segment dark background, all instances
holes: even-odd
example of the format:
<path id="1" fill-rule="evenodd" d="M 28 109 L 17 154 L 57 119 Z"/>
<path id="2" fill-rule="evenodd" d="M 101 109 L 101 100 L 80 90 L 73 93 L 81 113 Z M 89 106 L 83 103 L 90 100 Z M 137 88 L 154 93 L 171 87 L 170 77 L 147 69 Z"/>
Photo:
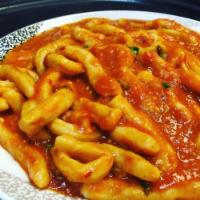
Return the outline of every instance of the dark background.
<path id="1" fill-rule="evenodd" d="M 34 0 L 30 1 L 26 0 L 0 0 L 0 37 L 10 32 L 27 25 L 36 22 L 53 17 L 60 16 L 73 13 L 77 13 L 90 11 L 103 10 L 139 10 L 160 12 L 178 15 L 195 19 L 200 21 L 200 0 Z"/>

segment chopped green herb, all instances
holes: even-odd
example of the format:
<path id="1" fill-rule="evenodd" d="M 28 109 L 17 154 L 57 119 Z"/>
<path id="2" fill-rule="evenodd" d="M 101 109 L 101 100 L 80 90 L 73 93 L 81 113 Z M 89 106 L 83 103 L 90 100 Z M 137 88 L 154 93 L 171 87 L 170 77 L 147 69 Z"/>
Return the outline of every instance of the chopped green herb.
<path id="1" fill-rule="evenodd" d="M 161 58 L 166 59 L 167 55 L 163 50 L 162 47 L 158 45 L 156 48 L 158 54 Z"/>
<path id="2" fill-rule="evenodd" d="M 46 143 L 48 144 L 45 144 L 45 148 L 47 152 L 48 151 L 54 146 L 50 143 Z"/>
<path id="3" fill-rule="evenodd" d="M 162 84 L 163 88 L 166 88 L 164 89 L 170 88 L 170 85 L 168 83 L 164 82 Z"/>
<path id="4" fill-rule="evenodd" d="M 148 196 L 152 189 L 152 187 L 151 183 L 150 183 L 146 181 L 141 181 L 141 183 L 140 181 L 141 185 L 143 188 L 145 195 Z"/>
<path id="5" fill-rule="evenodd" d="M 138 55 L 139 53 L 139 48 L 137 47 L 129 47 L 133 53 L 134 55 Z"/>

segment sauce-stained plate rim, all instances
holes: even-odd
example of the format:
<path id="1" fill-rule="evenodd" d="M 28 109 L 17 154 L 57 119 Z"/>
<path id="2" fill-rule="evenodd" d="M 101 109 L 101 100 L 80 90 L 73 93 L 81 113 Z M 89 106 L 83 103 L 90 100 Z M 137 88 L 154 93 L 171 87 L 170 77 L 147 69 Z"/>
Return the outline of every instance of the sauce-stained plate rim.
<path id="1" fill-rule="evenodd" d="M 1 38 L 0 39 L 0 59 L 2 59 L 7 52 L 14 47 L 25 41 L 31 37 L 37 34 L 54 27 L 62 25 L 66 23 L 77 21 L 83 18 L 98 17 L 105 17 L 113 19 L 124 18 L 150 20 L 157 18 L 166 18 L 173 19 L 185 26 L 196 31 L 200 32 L 200 22 L 196 20 L 191 19 L 178 16 L 169 14 L 160 13 L 144 11 L 140 11 L 122 10 L 121 11 L 117 10 L 109 11 L 101 11 L 87 12 L 76 14 L 72 14 L 54 18 L 32 24 L 17 30 Z"/>
<path id="2" fill-rule="evenodd" d="M 137 11 L 125 10 L 119 11 L 112 10 L 114 11 L 102 11 L 88 12 L 63 16 L 50 19 L 33 24 L 17 30 L 1 38 L 0 39 L 0 60 L 5 56 L 6 52 L 35 35 L 42 32 L 50 29 L 54 27 L 60 26 L 64 24 L 78 21 L 84 18 L 99 17 L 103 17 L 112 19 L 116 19 L 123 18 L 132 19 L 151 20 L 157 18 L 166 18 L 175 20 L 185 26 L 196 31 L 200 32 L 200 22 L 192 19 L 177 16 L 169 14 L 160 13 L 144 11 Z M 11 156 L 4 150 L 0 147 L 0 158 L 1 162 L 0 169 L 0 199 L 11 200 L 24 200 L 29 199 L 34 200 L 48 200 L 65 200 L 71 200 L 77 198 L 66 197 L 47 190 L 41 191 L 35 188 L 29 184 L 28 179 L 25 173 L 19 166 L 17 162 L 13 160 Z"/>

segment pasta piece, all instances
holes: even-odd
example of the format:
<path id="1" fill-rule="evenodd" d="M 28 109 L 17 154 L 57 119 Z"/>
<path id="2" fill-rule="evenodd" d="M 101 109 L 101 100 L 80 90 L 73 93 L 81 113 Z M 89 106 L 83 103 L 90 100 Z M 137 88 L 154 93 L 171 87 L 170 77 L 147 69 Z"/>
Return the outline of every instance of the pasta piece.
<path id="1" fill-rule="evenodd" d="M 30 139 L 34 141 L 40 142 L 45 141 L 49 141 L 51 137 L 49 132 L 45 128 L 41 128 L 37 133 L 37 134 L 32 135 Z M 26 101 L 23 105 L 21 114 L 21 118 L 23 118 L 25 114 L 26 114 L 32 110 L 36 107 L 37 107 L 38 104 L 37 103 L 35 100 L 30 100 Z"/>
<path id="2" fill-rule="evenodd" d="M 168 53 L 167 60 L 172 66 L 176 67 L 180 67 L 181 63 L 184 61 L 185 57 L 185 53 L 183 49 L 179 48 L 175 48 L 171 49 L 169 46 L 168 49 Z M 171 50 L 170 52 L 169 47 Z"/>
<path id="3" fill-rule="evenodd" d="M 38 73 L 41 74 L 45 71 L 44 61 L 47 55 L 51 53 L 53 53 L 58 49 L 63 48 L 67 45 L 71 44 L 74 42 L 71 39 L 63 37 L 64 38 L 60 38 L 60 39 L 53 42 L 43 47 L 38 50 L 35 56 L 35 62 L 36 68 Z"/>
<path id="4" fill-rule="evenodd" d="M 199 93 L 200 91 L 199 87 L 200 79 L 200 63 L 199 59 L 189 52 L 180 48 L 175 48 L 169 55 L 167 60 L 171 63 L 176 67 L 178 68 L 180 75 L 181 82 L 189 88 Z"/>
<path id="5" fill-rule="evenodd" d="M 186 32 L 183 30 L 179 31 L 171 29 L 163 29 L 160 31 L 167 33 L 167 35 L 171 35 L 171 36 L 176 38 L 178 37 L 185 42 L 192 43 L 193 45 L 197 45 L 198 44 L 197 40 L 192 34 L 188 34 L 188 32 Z"/>
<path id="6" fill-rule="evenodd" d="M 137 75 L 137 78 L 142 81 L 146 83 L 151 83 L 152 81 L 156 82 L 154 81 L 158 82 L 158 80 L 153 76 L 152 72 L 147 70 L 142 70 L 144 71 L 140 71 Z"/>
<path id="7" fill-rule="evenodd" d="M 91 84 L 95 89 L 98 94 L 105 96 L 113 96 L 121 93 L 122 91 L 120 86 L 116 80 L 112 78 L 107 74 L 105 72 L 103 68 L 97 59 L 87 50 L 77 46 L 70 46 L 70 45 L 65 48 L 65 54 L 69 57 L 73 59 L 77 60 L 83 64 L 86 69 L 87 75 L 89 80 Z"/>
<path id="8" fill-rule="evenodd" d="M 184 67 L 185 68 L 181 68 L 180 71 L 180 75 L 182 83 L 193 90 L 199 93 L 200 93 L 200 87 L 199 89 L 200 79 L 200 75 L 199 75 L 190 69 L 188 69 Z"/>
<path id="9" fill-rule="evenodd" d="M 83 66 L 79 63 L 72 61 L 68 59 L 62 55 L 57 54 L 55 53 L 51 53 L 46 56 L 46 61 L 48 66 L 51 67 L 51 66 L 66 74 L 71 75 L 79 74 L 83 72 L 84 72 L 84 70 Z"/>
<path id="10" fill-rule="evenodd" d="M 21 71 L 24 72 L 32 78 L 35 82 L 39 80 L 39 78 L 38 74 L 34 71 L 30 69 L 26 68 L 17 68 Z"/>
<path id="11" fill-rule="evenodd" d="M 38 104 L 38 103 L 43 101 L 47 99 L 52 93 L 53 87 L 59 79 L 60 77 L 60 73 L 55 71 L 51 71 L 44 74 L 43 75 L 37 83 L 36 82 L 34 98 L 30 99 L 24 103 L 22 109 L 21 116 L 23 116 L 30 111 L 35 108 Z M 31 138 L 33 140 L 39 142 L 43 141 L 47 141 L 50 139 L 50 135 L 48 131 L 46 129 L 42 128 L 38 133 Z"/>
<path id="12" fill-rule="evenodd" d="M 188 108 L 180 101 L 179 100 L 178 96 L 175 93 L 174 89 L 172 87 L 171 89 L 165 90 L 165 92 L 168 98 L 169 104 L 171 106 L 176 110 L 178 111 L 188 119 L 190 120 L 193 117 L 192 114 Z M 138 78 L 144 82 L 148 84 L 152 84 L 159 89 L 163 87 L 162 86 L 163 83 L 150 72 L 146 70 L 145 70 L 138 73 L 137 78 Z"/>
<path id="13" fill-rule="evenodd" d="M 125 150 L 109 144 L 101 144 L 105 149 L 111 152 L 114 158 L 116 164 L 126 172 L 143 180 L 154 182 L 158 180 L 160 176 L 160 170 L 142 157 L 132 152 L 128 151 Z"/>
<path id="14" fill-rule="evenodd" d="M 90 101 L 84 98 L 84 100 L 82 97 L 81 102 L 86 109 L 88 112 L 89 110 L 89 114 L 94 122 L 99 125 L 101 129 L 106 130 L 113 130 L 116 126 L 122 115 L 122 113 L 120 109 L 116 108 L 112 108 L 106 105 L 99 103 Z"/>
<path id="15" fill-rule="evenodd" d="M 102 33 L 108 35 L 120 35 L 118 36 L 122 35 L 123 36 L 127 46 L 133 46 L 133 41 L 130 35 L 126 33 L 123 29 L 116 27 L 107 23 L 99 23 L 98 19 L 96 20 L 92 20 L 85 25 L 91 30 L 91 31 L 96 32 Z"/>
<path id="16" fill-rule="evenodd" d="M 60 119 L 55 119 L 49 126 L 49 128 L 54 134 L 59 136 L 62 135 L 70 135 L 74 137 L 79 140 L 84 141 L 96 141 L 100 138 L 100 134 L 96 131 L 91 132 L 93 133 L 88 133 L 85 131 L 80 131 L 77 125 L 70 123 L 64 121 Z"/>
<path id="17" fill-rule="evenodd" d="M 93 33 L 86 29 L 79 27 L 77 27 L 77 26 L 73 28 L 72 35 L 75 39 L 79 41 L 84 42 L 84 45 L 90 48 L 96 45 L 97 44 L 101 44 L 101 42 L 95 37 Z"/>
<path id="18" fill-rule="evenodd" d="M 134 108 L 122 95 L 117 95 L 108 103 L 113 107 L 121 109 L 122 112 L 128 120 L 135 122 L 138 125 L 145 128 L 147 130 L 151 132 L 155 130 L 154 129 L 151 122 L 145 115 L 145 114 L 135 109 Z"/>
<path id="19" fill-rule="evenodd" d="M 121 33 L 122 33 L 126 32 L 124 30 L 114 26 L 107 23 L 101 23 L 101 21 L 102 20 L 94 19 L 90 21 L 86 24 L 87 28 L 88 28 L 93 31 L 95 32 L 99 32 L 109 35 Z"/>
<path id="20" fill-rule="evenodd" d="M 138 57 L 141 63 L 146 67 L 151 67 L 154 74 L 160 78 L 164 80 L 165 80 L 169 81 L 173 83 L 173 85 L 177 85 L 180 84 L 180 75 L 179 73 L 176 69 L 172 68 L 174 67 L 159 55 L 158 56 L 158 52 L 154 51 L 156 50 L 155 46 L 152 50 L 144 49 L 144 51 L 140 51 L 139 57 Z"/>
<path id="21" fill-rule="evenodd" d="M 145 22 L 146 29 L 148 26 L 148 28 L 153 29 L 158 29 L 158 28 L 179 30 L 179 31 L 184 30 L 182 25 L 178 24 L 176 21 L 169 19 L 162 19 L 161 18 L 157 19 L 148 21 Z"/>
<path id="22" fill-rule="evenodd" d="M 50 137 L 50 134 L 49 133 L 45 128 L 41 128 L 37 133 L 38 134 L 34 134 L 31 138 L 31 140 L 39 142 L 44 141 L 49 141 Z M 21 118 L 25 116 L 24 115 L 28 113 L 36 107 L 37 107 L 38 104 L 37 103 L 34 99 L 29 99 L 31 100 L 26 101 L 23 105 L 21 113 Z"/>
<path id="23" fill-rule="evenodd" d="M 196 100 L 196 99 L 191 96 L 190 94 L 186 93 L 182 93 L 181 95 L 182 99 L 184 99 L 183 103 L 185 104 L 190 111 L 190 112 L 194 113 L 195 117 L 196 115 L 198 119 L 200 116 L 200 106 Z M 176 93 L 181 94 L 179 93 L 180 89 L 178 87 L 177 91 L 178 90 Z"/>
<path id="24" fill-rule="evenodd" d="M 166 61 L 160 57 L 157 53 L 158 52 L 152 51 L 148 51 L 148 49 L 144 49 L 143 51 L 140 51 L 140 53 L 139 57 L 142 62 L 146 65 L 150 65 L 151 66 L 155 69 L 159 71 L 163 69 L 163 67 L 164 69 L 166 65 Z"/>
<path id="25" fill-rule="evenodd" d="M 184 115 L 186 118 L 190 120 L 192 118 L 192 114 L 188 108 L 183 104 L 179 101 L 178 97 L 170 90 L 168 90 L 167 93 L 170 100 L 170 102 L 175 109 L 179 111 L 180 111 L 180 113 Z"/>
<path id="26" fill-rule="evenodd" d="M 112 131 L 111 135 L 112 137 L 112 138 L 118 142 L 118 143 L 126 145 L 132 149 L 133 150 L 138 150 L 150 155 L 154 155 L 158 153 L 160 151 L 160 147 L 156 140 L 150 135 L 146 133 L 140 131 L 132 127 L 118 126 Z"/>
<path id="27" fill-rule="evenodd" d="M 7 102 L 4 98 L 0 97 L 0 112 L 4 111 L 10 108 L 9 107 L 9 106 Z"/>
<path id="28" fill-rule="evenodd" d="M 63 136 L 57 136 L 55 143 L 55 148 L 53 148 L 51 152 L 53 157 L 54 162 L 57 167 L 67 179 L 73 182 L 90 183 L 94 183 L 104 178 L 109 172 L 113 164 L 113 160 L 112 155 L 108 152 L 100 148 L 97 144 L 88 142 L 81 142 L 72 137 L 68 135 Z M 81 163 L 75 159 L 82 159 L 88 163 Z"/>
<path id="29" fill-rule="evenodd" d="M 143 189 L 138 183 L 134 182 L 129 183 L 124 180 L 119 179 L 115 178 L 108 178 L 93 184 L 84 184 L 81 189 L 81 192 L 84 197 L 88 199 L 103 200 L 134 200 L 159 200 L 163 199 L 168 200 L 182 199 L 193 200 L 197 200 L 199 199 L 200 191 L 200 183 L 198 182 L 192 182 L 188 184 L 183 187 L 173 187 L 169 189 L 160 191 L 151 191 L 148 195 L 144 193 Z"/>
<path id="30" fill-rule="evenodd" d="M 59 79 L 61 75 L 59 72 L 55 71 L 49 71 L 51 72 L 44 73 L 42 77 L 40 79 L 36 84 L 35 89 L 36 87 L 34 97 L 38 102 L 42 101 L 46 99 L 51 95 L 52 95 L 53 89 L 54 85 L 55 86 Z"/>
<path id="31" fill-rule="evenodd" d="M 14 83 L 8 80 L 3 80 L 5 81 L 0 80 L 0 87 L 5 87 L 16 88 Z"/>
<path id="32" fill-rule="evenodd" d="M 164 171 L 170 170 L 171 169 L 175 169 L 177 165 L 177 160 L 176 155 L 170 144 L 164 139 L 154 127 L 152 122 L 148 118 L 145 114 L 139 111 L 135 110 L 133 106 L 123 97 L 123 96 L 119 95 L 115 97 L 110 101 L 110 105 L 117 108 L 120 108 L 125 117 L 129 120 L 132 121 L 141 127 L 142 127 L 148 131 L 155 137 L 161 148 L 159 153 L 156 157 L 156 162 L 157 166 Z"/>
<path id="33" fill-rule="evenodd" d="M 69 119 L 71 123 L 76 124 L 78 125 L 83 132 L 87 134 L 91 134 L 97 131 L 95 127 L 96 126 L 93 126 L 91 118 L 89 114 L 86 110 L 87 109 L 81 108 L 83 107 L 78 107 L 76 108 L 76 104 L 74 104 L 75 106 L 72 108 L 74 109 L 70 114 Z"/>
<path id="34" fill-rule="evenodd" d="M 66 111 L 72 104 L 74 99 L 74 96 L 70 89 L 64 88 L 59 90 L 52 95 L 47 99 L 43 101 L 31 110 L 23 115 L 19 121 L 19 125 L 20 129 L 27 133 L 27 134 L 30 138 L 40 130 L 41 128 L 55 119 L 60 115 Z M 48 115 L 45 114 L 48 113 Z"/>
<path id="35" fill-rule="evenodd" d="M 29 176 L 31 180 L 36 186 L 40 188 L 44 188 L 47 187 L 50 181 L 50 178 L 46 162 L 43 154 L 35 147 L 26 143 L 21 136 L 17 133 L 9 130 L 4 124 L 4 120 L 2 118 L 0 121 L 0 132 L 1 130 L 0 139 L 0 144 L 11 153 L 11 154 L 21 165 L 28 173 Z"/>
<path id="36" fill-rule="evenodd" d="M 200 60 L 195 56 L 189 52 L 185 51 L 184 64 L 182 65 L 184 65 L 189 69 L 190 69 L 200 76 Z"/>
<path id="37" fill-rule="evenodd" d="M 5 87 L 1 87 L 0 85 L 0 92 L 1 96 L 5 99 L 11 108 L 14 112 L 19 113 L 21 112 L 22 106 L 24 102 L 24 97 L 18 92 L 13 88 Z"/>
<path id="38" fill-rule="evenodd" d="M 30 76 L 16 68 L 9 65 L 0 65 L 0 78 L 8 79 L 14 82 L 15 82 L 16 86 L 28 97 L 31 97 L 33 95 L 34 91 L 34 81 Z"/>
<path id="39" fill-rule="evenodd" d="M 30 112 L 32 109 L 33 111 L 33 107 L 34 109 L 37 105 L 36 101 L 34 100 L 29 100 L 25 102 L 24 103 L 22 107 L 21 113 L 21 117 L 22 117 L 26 114 Z"/>

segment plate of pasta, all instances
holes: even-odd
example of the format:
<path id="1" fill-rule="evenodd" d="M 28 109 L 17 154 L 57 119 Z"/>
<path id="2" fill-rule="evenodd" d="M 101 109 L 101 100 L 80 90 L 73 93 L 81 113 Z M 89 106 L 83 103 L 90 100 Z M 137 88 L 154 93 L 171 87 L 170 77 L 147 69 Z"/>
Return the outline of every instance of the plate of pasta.
<path id="1" fill-rule="evenodd" d="M 200 200 L 200 194 L 200 33 L 200 22 L 190 19 L 166 14 L 138 11 L 99 11 L 71 15 L 55 18 L 27 26 L 7 35 L 0 39 L 0 157 L 1 161 L 0 170 L 0 198 L 11 199 L 59 199 L 133 200 Z"/>

